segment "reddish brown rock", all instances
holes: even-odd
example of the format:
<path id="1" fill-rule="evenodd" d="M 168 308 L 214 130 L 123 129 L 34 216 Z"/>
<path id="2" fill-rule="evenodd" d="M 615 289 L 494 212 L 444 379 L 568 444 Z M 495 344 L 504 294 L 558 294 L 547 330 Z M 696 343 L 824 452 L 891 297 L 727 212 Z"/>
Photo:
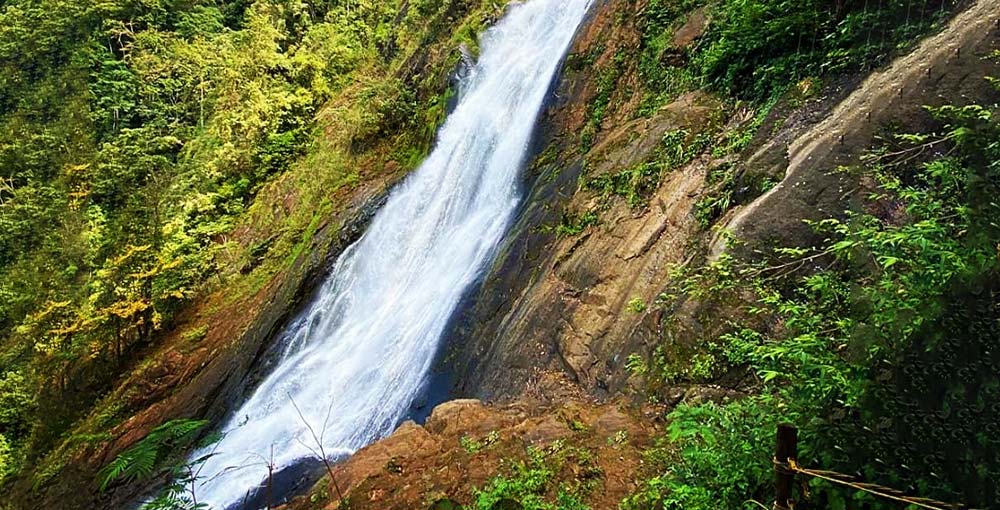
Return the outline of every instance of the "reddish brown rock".
<path id="1" fill-rule="evenodd" d="M 707 7 L 701 7 L 689 14 L 686 23 L 679 29 L 675 33 L 671 44 L 678 49 L 685 49 L 691 46 L 704 35 L 708 27 L 710 21 L 707 14 Z"/>
<path id="2" fill-rule="evenodd" d="M 352 508 L 377 508 L 381 510 L 409 510 L 425 508 L 443 497 L 467 506 L 474 503 L 476 489 L 482 488 L 495 476 L 510 476 L 513 463 L 526 460 L 528 447 L 571 452 L 572 462 L 567 462 L 557 474 L 558 481 L 593 480 L 597 483 L 586 495 L 592 508 L 616 508 L 619 501 L 631 492 L 641 464 L 641 451 L 649 445 L 657 430 L 644 417 L 616 404 L 598 405 L 572 401 L 553 407 L 523 400 L 502 406 L 492 406 L 473 400 L 447 402 L 436 408 L 425 427 L 407 421 L 391 436 L 357 452 L 352 458 L 334 468 L 337 482 Z M 326 481 L 321 481 L 310 495 L 299 498 L 288 506 L 288 510 L 339 509 L 341 505 L 332 486 Z M 587 460 L 577 462 L 580 454 Z"/>

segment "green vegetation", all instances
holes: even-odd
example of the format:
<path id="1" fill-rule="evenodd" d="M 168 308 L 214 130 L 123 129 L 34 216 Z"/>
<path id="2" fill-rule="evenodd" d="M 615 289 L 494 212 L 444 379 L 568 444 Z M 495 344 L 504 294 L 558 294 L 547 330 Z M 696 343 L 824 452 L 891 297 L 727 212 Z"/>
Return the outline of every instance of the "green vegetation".
<path id="1" fill-rule="evenodd" d="M 632 313 L 639 314 L 643 313 L 647 310 L 647 306 L 646 302 L 642 299 L 637 297 L 638 298 L 634 298 L 628 302 L 627 307 L 628 311 Z"/>
<path id="2" fill-rule="evenodd" d="M 619 80 L 624 72 L 628 54 L 623 51 L 618 51 L 610 62 L 603 67 L 598 77 L 596 98 L 588 105 L 589 110 L 588 121 L 581 135 L 581 145 L 585 151 L 593 146 L 595 134 L 600 130 L 613 96 L 617 90 Z"/>
<path id="3" fill-rule="evenodd" d="M 513 463 L 511 476 L 499 476 L 493 479 L 481 490 L 477 492 L 473 508 L 477 510 L 493 510 L 502 500 L 509 500 L 525 510 L 589 510 L 583 501 L 587 493 L 594 489 L 598 478 L 602 474 L 588 450 L 567 446 L 559 440 L 544 449 L 529 447 L 527 461 Z M 570 481 L 555 483 L 564 470 L 576 474 Z"/>
<path id="4" fill-rule="evenodd" d="M 638 73 L 647 91 L 643 106 L 639 112 L 647 116 L 654 113 L 659 107 L 672 101 L 681 94 L 697 87 L 698 78 L 697 71 L 683 61 L 673 58 L 679 51 L 673 47 L 673 34 L 686 19 L 686 15 L 704 2 L 697 0 L 650 0 L 642 14 L 642 51 L 639 56 Z"/>
<path id="5" fill-rule="evenodd" d="M 249 298 L 308 253 L 345 188 L 415 166 L 427 154 L 452 94 L 447 79 L 460 43 L 477 53 L 476 37 L 507 5 L 504 0 L 6 0 L 0 10 L 0 488 L 21 476 L 38 488 L 53 481 L 81 447 L 103 443 L 133 404 L 108 392 L 152 351 L 193 304 L 219 292 L 211 306 Z M 871 180 L 868 201 L 846 217 L 813 224 L 828 239 L 819 247 L 778 247 L 766 262 L 752 263 L 725 256 L 701 269 L 678 269 L 677 289 L 652 303 L 633 298 L 624 309 L 636 315 L 693 297 L 707 303 L 756 301 L 721 334 L 681 357 L 659 345 L 648 359 L 629 355 L 625 366 L 657 388 L 743 370 L 757 378 L 752 396 L 724 404 L 683 404 L 670 414 L 667 435 L 648 454 L 649 477 L 623 505 L 624 509 L 752 508 L 772 490 L 771 448 L 774 425 L 787 420 L 801 427 L 803 464 L 860 473 L 868 480 L 983 507 L 997 507 L 1000 377 L 1000 225 L 1000 122 L 995 105 L 930 108 L 939 132 L 893 135 L 857 169 Z M 638 115 L 650 116 L 685 92 L 703 88 L 721 96 L 728 111 L 747 114 L 725 129 L 667 131 L 649 162 L 581 179 L 581 186 L 601 198 L 594 210 L 564 212 L 560 224 L 547 228 L 561 236 L 578 236 L 596 225 L 612 197 L 643 208 L 667 174 L 705 154 L 724 160 L 747 149 L 776 106 L 810 97 L 823 79 L 875 67 L 941 23 L 957 3 L 952 0 L 825 1 L 821 0 L 649 0 L 641 12 L 639 53 L 620 50 L 597 66 L 603 47 L 569 61 L 570 69 L 598 67 L 595 98 L 587 109 L 579 146 L 586 153 L 611 119 L 629 73 L 636 71 L 644 93 Z M 475 494 L 474 508 L 486 510 L 507 499 L 535 510 L 581 510 L 600 473 L 589 453 L 557 443 L 529 454 Z M 97 474 L 101 490 L 160 473 L 174 476 L 149 509 L 193 508 L 185 492 L 196 477 L 189 467 L 169 467 L 176 453 L 191 445 L 203 422 L 177 421 L 161 425 Z M 768 177 L 746 176 L 728 159 L 709 170 L 706 191 L 693 212 L 707 229 L 736 204 L 775 185 Z M 877 501 L 814 481 L 807 499 L 816 508 L 884 508 Z M 708 8 L 713 21 L 702 38 L 689 48 L 673 47 L 673 30 L 699 5 Z M 185 349 L 208 339 L 210 327 L 200 322 L 177 329 Z M 475 455 L 500 438 L 462 438 L 461 447 Z"/>
<path id="6" fill-rule="evenodd" d="M 480 441 L 468 436 L 463 436 L 460 440 L 461 445 L 466 452 L 473 455 L 498 442 L 500 438 L 497 431 L 492 431 Z"/>
<path id="7" fill-rule="evenodd" d="M 648 161 L 612 174 L 607 173 L 588 178 L 585 183 L 586 188 L 598 194 L 607 205 L 607 199 L 613 196 L 624 198 L 631 207 L 637 208 L 645 205 L 652 194 L 658 187 L 664 175 L 690 162 L 703 152 L 713 141 L 712 134 L 706 132 L 694 134 L 682 129 L 665 132 L 653 154 Z"/>
<path id="8" fill-rule="evenodd" d="M 649 116 L 684 93 L 700 88 L 716 92 L 725 98 L 732 112 L 747 112 L 748 119 L 719 133 L 702 133 L 692 139 L 680 131 L 669 133 L 655 157 L 640 165 L 587 179 L 586 187 L 605 197 L 624 197 L 632 207 L 642 206 L 668 170 L 684 165 L 711 148 L 712 155 L 719 158 L 744 151 L 781 98 L 791 105 L 818 93 L 817 78 L 873 69 L 938 25 L 951 14 L 955 1 L 907 0 L 887 0 L 883 2 L 731 0 L 710 3 L 697 0 L 652 0 L 640 11 L 641 49 L 635 64 L 644 93 L 638 115 Z M 602 63 L 594 56 L 604 51 L 600 45 L 590 54 L 576 57 L 571 67 L 597 66 L 596 95 L 589 107 L 587 124 L 580 138 L 584 152 L 592 147 L 615 98 L 629 97 L 617 88 L 632 63 L 621 50 Z M 774 183 L 762 178 L 743 183 L 735 174 L 716 175 L 707 194 L 697 206 L 697 217 L 706 228 L 734 205 L 767 191 Z M 686 22 L 690 13 L 699 6 L 705 6 L 712 20 L 702 38 L 687 48 L 674 47 L 673 35 Z"/>
<path id="9" fill-rule="evenodd" d="M 108 390 L 176 325 L 177 314 L 222 288 L 226 294 L 216 302 L 248 299 L 309 250 L 321 223 L 336 206 L 337 192 L 389 168 L 412 169 L 430 148 L 450 95 L 447 78 L 457 60 L 460 42 L 475 48 L 477 34 L 501 13 L 506 1 L 240 0 L 150 0 L 134 1 L 12 0 L 0 9 L 0 316 L 0 481 L 30 465 L 37 485 L 49 482 L 78 447 L 102 440 L 94 431 L 106 431 L 130 411 L 126 402 L 108 400 Z M 203 323 L 178 335 L 193 346 L 208 336 Z M 435 47 L 433 59 L 413 59 Z"/>
<path id="10" fill-rule="evenodd" d="M 641 13 L 642 50 L 638 58 L 638 73 L 646 91 L 638 114 L 649 116 L 684 93 L 700 88 L 714 91 L 728 99 L 732 112 L 747 111 L 750 119 L 713 137 L 706 134 L 687 148 L 672 144 L 689 157 L 671 159 L 659 154 L 649 162 L 613 175 L 600 175 L 587 184 L 603 195 L 625 196 L 631 205 L 643 204 L 647 190 L 655 190 L 665 170 L 682 164 L 712 146 L 712 155 L 718 158 L 744 151 L 781 98 L 792 104 L 806 99 L 819 91 L 816 78 L 872 69 L 938 25 L 953 11 L 955 1 L 889 0 L 883 2 L 731 0 L 710 3 L 699 0 L 651 0 Z M 725 167 L 712 173 L 707 193 L 696 206 L 696 217 L 707 228 L 733 206 L 764 193 L 776 184 L 766 178 L 742 179 Z M 689 48 L 676 48 L 672 37 L 696 7 L 706 7 L 712 20 L 704 36 Z M 599 87 L 597 106 L 607 100 Z M 611 74 L 620 65 L 605 70 Z M 593 111 L 603 113 L 603 105 Z"/>
<path id="11" fill-rule="evenodd" d="M 640 57 L 640 75 L 650 92 L 651 105 L 665 104 L 682 92 L 699 85 L 721 91 L 737 98 L 763 102 L 780 94 L 802 79 L 874 68 L 882 63 L 897 50 L 910 44 L 949 15 L 955 4 L 953 0 L 887 0 L 880 2 L 807 0 L 724 0 L 710 4 L 710 13 L 713 20 L 704 38 L 691 49 L 677 49 L 672 46 L 673 30 L 681 25 L 694 7 L 708 3 L 700 0 L 652 0 L 644 10 L 643 51 Z M 671 61 L 683 63 L 679 65 L 663 65 Z"/>
<path id="12" fill-rule="evenodd" d="M 736 203 L 740 195 L 745 197 L 754 198 L 772 189 L 778 183 L 772 178 L 749 175 L 739 175 L 732 164 L 724 163 L 710 171 L 706 178 L 706 190 L 704 195 L 695 206 L 695 216 L 701 226 L 705 228 L 709 227 Z"/>
<path id="13" fill-rule="evenodd" d="M 579 215 L 575 215 L 570 212 L 564 212 L 561 223 L 555 228 L 555 232 L 559 235 L 564 236 L 575 236 L 580 234 L 589 228 L 599 223 L 599 217 L 595 211 L 588 211 Z"/>
<path id="14" fill-rule="evenodd" d="M 726 256 L 700 270 L 688 271 L 667 301 L 685 296 L 713 302 L 755 295 L 758 304 L 745 306 L 746 319 L 732 322 L 729 333 L 708 342 L 716 371 L 745 368 L 759 378 L 756 394 L 729 404 L 683 405 L 671 414 L 668 438 L 649 457 L 661 470 L 625 503 L 625 508 L 753 508 L 752 498 L 766 501 L 773 488 L 773 473 L 766 453 L 772 451 L 774 425 L 785 420 L 801 428 L 800 463 L 821 468 L 861 473 L 866 480 L 911 490 L 919 495 L 981 507 L 994 507 L 1000 499 L 993 480 L 1000 474 L 996 435 L 988 432 L 1000 417 L 994 404 L 1000 396 L 1000 360 L 997 356 L 1000 281 L 1000 227 L 995 219 L 1000 217 L 1000 119 L 995 114 L 996 105 L 928 108 L 942 129 L 928 134 L 896 134 L 859 169 L 874 177 L 866 206 L 843 220 L 830 219 L 812 224 L 828 241 L 818 248 L 777 248 L 770 261 L 751 264 Z M 797 498 L 825 508 L 890 508 L 894 505 L 812 480 L 809 494 Z M 661 367 L 630 359 L 630 366 L 654 379 L 670 377 Z"/>
<path id="15" fill-rule="evenodd" d="M 203 421 L 187 420 L 177 420 L 163 424 L 155 429 L 141 441 L 118 456 L 98 473 L 100 491 L 104 491 L 113 483 L 120 480 L 130 481 L 149 477 L 153 475 L 170 454 L 183 450 L 185 446 L 193 441 L 196 435 L 208 422 Z"/>

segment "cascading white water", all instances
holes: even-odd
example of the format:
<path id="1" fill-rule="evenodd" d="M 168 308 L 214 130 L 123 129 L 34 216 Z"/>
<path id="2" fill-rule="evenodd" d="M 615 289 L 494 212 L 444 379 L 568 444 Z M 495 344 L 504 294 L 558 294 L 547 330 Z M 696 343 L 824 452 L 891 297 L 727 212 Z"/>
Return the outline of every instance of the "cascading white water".
<path id="1" fill-rule="evenodd" d="M 392 432 L 423 390 L 444 330 L 465 291 L 489 263 L 510 222 L 521 196 L 518 181 L 536 119 L 556 70 L 592 0 L 535 0 L 512 6 L 503 20 L 483 35 L 481 58 L 463 82 L 459 103 L 439 132 L 437 146 L 419 169 L 394 190 L 361 239 L 343 253 L 309 309 L 284 333 L 288 343 L 276 368 L 225 425 L 221 442 L 191 458 L 215 452 L 202 466 L 198 500 L 220 510 L 238 502 L 267 476 L 266 458 L 279 469 L 311 456 L 317 445 L 302 418 L 321 436 L 327 454 L 348 454 Z"/>

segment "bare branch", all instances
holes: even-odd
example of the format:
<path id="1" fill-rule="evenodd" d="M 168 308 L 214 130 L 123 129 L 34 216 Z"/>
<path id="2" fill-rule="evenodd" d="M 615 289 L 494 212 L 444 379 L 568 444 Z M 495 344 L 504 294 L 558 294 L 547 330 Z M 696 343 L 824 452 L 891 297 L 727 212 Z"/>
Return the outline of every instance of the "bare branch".
<path id="1" fill-rule="evenodd" d="M 337 493 L 337 495 L 342 507 L 346 505 L 346 500 L 338 484 L 328 457 L 327 457 L 323 443 L 305 417 L 290 394 L 286 393 L 292 405 L 299 417 L 310 433 L 314 441 L 316 441 L 320 455 L 319 456 L 326 469 L 332 483 Z M 328 408 L 327 419 L 329 418 L 330 410 L 332 407 L 332 398 L 331 400 L 331 406 Z M 315 455 L 316 450 L 310 448 L 302 443 Z"/>

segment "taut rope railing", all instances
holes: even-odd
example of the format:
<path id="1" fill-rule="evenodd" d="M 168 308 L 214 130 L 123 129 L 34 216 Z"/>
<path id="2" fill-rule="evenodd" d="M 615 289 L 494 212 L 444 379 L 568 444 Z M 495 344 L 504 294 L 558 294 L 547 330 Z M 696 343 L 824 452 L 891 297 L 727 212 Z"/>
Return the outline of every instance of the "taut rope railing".
<path id="1" fill-rule="evenodd" d="M 928 498 L 910 496 L 899 490 L 875 484 L 862 482 L 856 477 L 838 472 L 804 468 L 797 463 L 797 429 L 791 425 L 783 424 L 778 426 L 776 453 L 773 460 L 776 478 L 776 494 L 774 510 L 795 510 L 795 503 L 792 497 L 792 490 L 795 474 L 823 480 L 841 486 L 868 493 L 883 498 L 931 510 L 972 510 L 963 505 L 943 502 Z"/>

